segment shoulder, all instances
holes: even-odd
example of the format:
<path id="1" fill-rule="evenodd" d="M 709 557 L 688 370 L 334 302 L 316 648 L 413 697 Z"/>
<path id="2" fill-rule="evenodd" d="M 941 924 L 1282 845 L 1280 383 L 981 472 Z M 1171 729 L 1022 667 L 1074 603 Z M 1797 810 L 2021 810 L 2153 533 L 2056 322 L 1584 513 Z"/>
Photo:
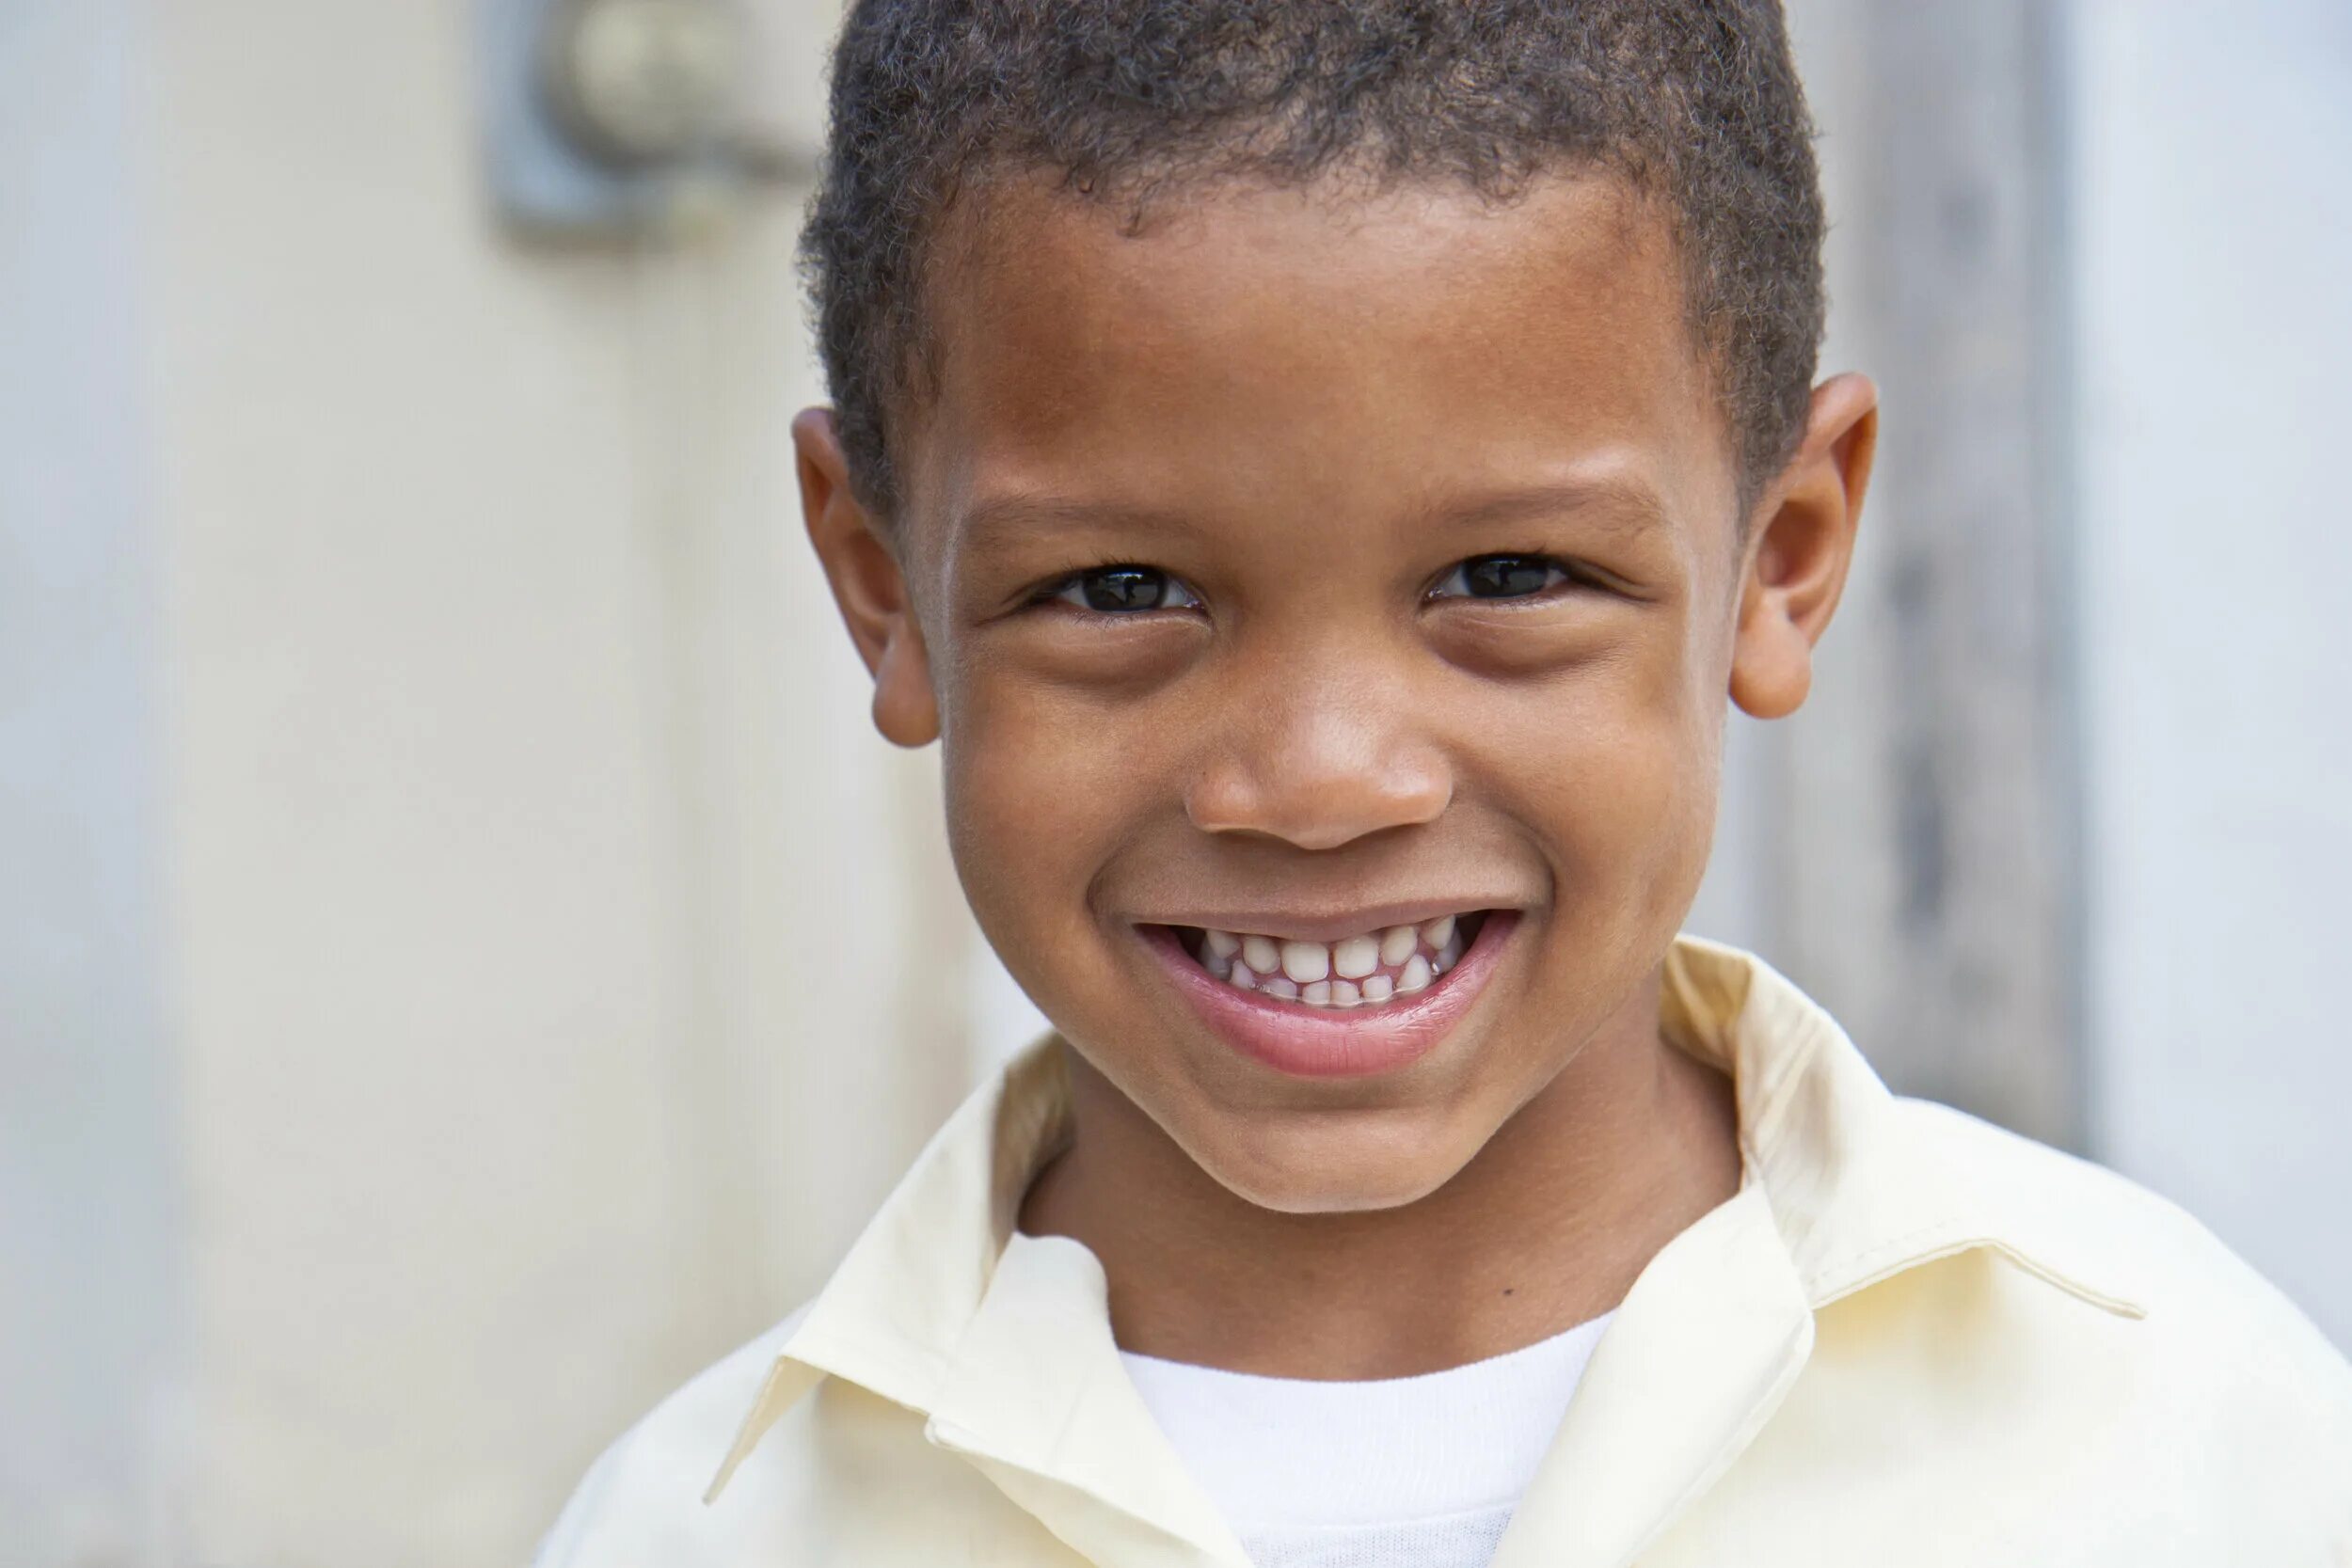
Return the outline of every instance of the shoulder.
<path id="1" fill-rule="evenodd" d="M 2169 1320 L 2204 1330 L 2262 1327 L 2286 1354 L 2309 1355 L 2341 1370 L 2344 1360 L 2289 1300 L 2185 1210 L 2115 1171 L 1931 1101 L 1900 1100 L 1896 1102 L 1906 1134 L 1929 1148 L 1994 1238 L 2011 1238 L 2036 1260 L 2135 1305 L 2152 1321 Z"/>
<path id="2" fill-rule="evenodd" d="M 2064 1365 L 2044 1370 L 2096 1399 L 2107 1417 L 2140 1422 L 2144 1435 L 2165 1441 L 2185 1471 L 2268 1470 L 2271 1481 L 2296 1492 L 2314 1483 L 2340 1497 L 2352 1471 L 2352 1365 L 2291 1301 L 2185 1210 L 2120 1174 L 1931 1101 L 1897 1101 L 1904 1132 L 1933 1155 L 1983 1226 L 1986 1241 L 2029 1271 L 2055 1277 L 2068 1289 L 2110 1298 L 2126 1309 L 2100 1314 L 2047 1291 L 2012 1299 L 2041 1303 L 2035 1321 L 2066 1324 L 2049 1338 L 2064 1348 Z M 2257 1493 L 2270 1484 L 2249 1474 L 2242 1479 Z"/>
<path id="3" fill-rule="evenodd" d="M 594 1463 L 539 1547 L 533 1568 L 591 1568 L 658 1561 L 679 1566 L 732 1560 L 731 1543 L 719 1537 L 721 1526 L 739 1534 L 743 1520 L 705 1510 L 701 1500 L 779 1354 L 808 1312 L 805 1307 L 699 1373 L 627 1431 Z"/>

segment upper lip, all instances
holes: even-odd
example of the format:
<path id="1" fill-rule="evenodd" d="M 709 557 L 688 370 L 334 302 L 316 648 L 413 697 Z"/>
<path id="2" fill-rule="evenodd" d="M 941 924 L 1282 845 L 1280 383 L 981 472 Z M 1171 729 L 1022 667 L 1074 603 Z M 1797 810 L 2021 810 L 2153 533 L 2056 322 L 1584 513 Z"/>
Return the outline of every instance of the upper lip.
<path id="1" fill-rule="evenodd" d="M 1399 926 L 1420 926 L 1449 915 L 1459 916 L 1515 906 L 1515 901 L 1502 896 L 1474 895 L 1408 898 L 1380 904 L 1328 908 L 1246 909 L 1234 906 L 1209 906 L 1134 917 L 1136 924 L 1205 927 L 1285 941 L 1333 942 L 1358 935 Z"/>

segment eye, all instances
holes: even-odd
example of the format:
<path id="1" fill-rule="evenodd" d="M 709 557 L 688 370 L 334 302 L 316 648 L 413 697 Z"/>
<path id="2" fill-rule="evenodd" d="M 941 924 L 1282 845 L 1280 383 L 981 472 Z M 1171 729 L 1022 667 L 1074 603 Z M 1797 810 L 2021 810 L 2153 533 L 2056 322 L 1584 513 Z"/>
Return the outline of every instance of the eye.
<path id="1" fill-rule="evenodd" d="M 1200 600 L 1182 581 L 1156 568 L 1132 564 L 1112 564 L 1074 574 L 1055 586 L 1044 597 L 1096 613 L 1117 615 L 1153 610 L 1200 607 Z"/>
<path id="2" fill-rule="evenodd" d="M 1533 597 L 1577 579 L 1556 561 L 1540 555 L 1497 554 L 1470 558 L 1457 564 L 1430 590 L 1430 598 L 1456 597 L 1486 600 L 1502 600 Z"/>

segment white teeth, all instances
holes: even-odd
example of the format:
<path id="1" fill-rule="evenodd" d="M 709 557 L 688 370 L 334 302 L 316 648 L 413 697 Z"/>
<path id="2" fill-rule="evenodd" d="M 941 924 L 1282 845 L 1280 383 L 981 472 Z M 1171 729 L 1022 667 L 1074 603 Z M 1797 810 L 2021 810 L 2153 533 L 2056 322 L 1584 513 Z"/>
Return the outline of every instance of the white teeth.
<path id="1" fill-rule="evenodd" d="M 1319 942 L 1293 941 L 1282 943 L 1280 949 L 1280 966 L 1284 974 L 1302 985 L 1325 979 L 1330 972 L 1331 952 L 1328 947 Z"/>
<path id="2" fill-rule="evenodd" d="M 1422 990 L 1458 964 L 1468 944 L 1456 916 L 1447 915 L 1419 926 L 1398 926 L 1362 933 L 1329 943 L 1204 928 L 1198 955 L 1202 967 L 1236 989 L 1320 1007 L 1375 1006 Z"/>

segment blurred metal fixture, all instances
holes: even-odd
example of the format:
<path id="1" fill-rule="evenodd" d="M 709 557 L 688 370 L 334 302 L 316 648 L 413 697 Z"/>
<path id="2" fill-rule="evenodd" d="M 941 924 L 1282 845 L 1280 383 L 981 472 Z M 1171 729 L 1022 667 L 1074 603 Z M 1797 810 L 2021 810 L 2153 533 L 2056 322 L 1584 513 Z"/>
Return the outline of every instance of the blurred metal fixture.
<path id="1" fill-rule="evenodd" d="M 727 0 L 563 0 L 550 20 L 544 41 L 543 86 L 559 123 L 589 153 L 623 168 L 639 169 L 671 164 L 723 144 L 739 115 L 747 42 L 742 16 Z"/>
<path id="2" fill-rule="evenodd" d="M 746 88 L 755 39 L 739 0 L 477 0 L 478 49 L 487 173 L 501 215 L 522 233 L 559 240 L 627 239 L 676 233 L 722 217 L 759 185 L 805 181 L 814 160 L 759 141 L 746 132 Z"/>

